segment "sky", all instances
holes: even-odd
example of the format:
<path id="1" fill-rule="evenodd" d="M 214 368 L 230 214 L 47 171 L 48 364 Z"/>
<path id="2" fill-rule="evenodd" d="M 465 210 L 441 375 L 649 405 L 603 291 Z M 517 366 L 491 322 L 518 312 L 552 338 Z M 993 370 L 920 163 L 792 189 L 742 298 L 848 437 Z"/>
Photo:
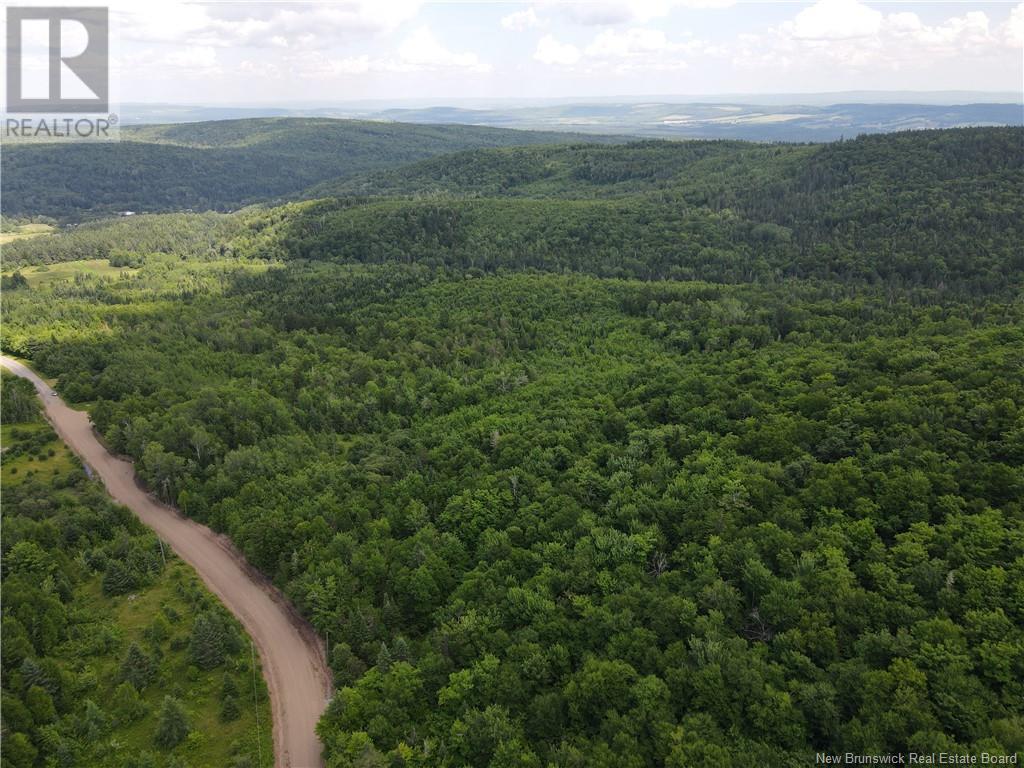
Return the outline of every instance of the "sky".
<path id="1" fill-rule="evenodd" d="M 734 0 L 600 0 L 596 2 L 423 2 L 419 0 L 352 0 L 344 2 L 238 2 L 194 3 L 120 0 L 110 4 L 114 48 L 112 85 L 118 101 L 202 104 L 258 104 L 408 99 L 543 98 L 829 92 L 853 90 L 957 90 L 1021 92 L 1024 79 L 1024 3 L 819 1 L 815 2 L 738 2 Z"/>

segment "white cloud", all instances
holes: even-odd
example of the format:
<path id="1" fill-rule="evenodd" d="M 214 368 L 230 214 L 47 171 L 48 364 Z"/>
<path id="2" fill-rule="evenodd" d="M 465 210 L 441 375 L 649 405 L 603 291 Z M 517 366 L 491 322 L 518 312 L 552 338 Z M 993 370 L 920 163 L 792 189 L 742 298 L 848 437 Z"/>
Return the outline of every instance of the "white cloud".
<path id="1" fill-rule="evenodd" d="M 1024 47 L 1024 3 L 1020 3 L 1012 10 L 1008 19 L 1003 26 L 1002 31 L 1004 39 L 1007 45 L 1018 47 Z"/>
<path id="2" fill-rule="evenodd" d="M 334 58 L 319 51 L 309 51 L 300 53 L 289 58 L 289 69 L 292 74 L 303 79 L 318 80 L 363 74 L 369 72 L 374 66 L 374 62 L 366 55 L 350 57 Z M 269 74 L 280 74 L 267 72 Z"/>
<path id="3" fill-rule="evenodd" d="M 560 42 L 551 35 L 545 35 L 539 42 L 533 58 L 539 62 L 590 74 L 600 73 L 621 74 L 630 72 L 680 70 L 687 67 L 685 56 L 711 50 L 704 42 L 694 40 L 683 43 L 676 43 L 669 40 L 663 31 L 656 29 L 635 27 L 622 30 L 610 28 L 601 31 L 582 50 L 574 45 Z"/>
<path id="4" fill-rule="evenodd" d="M 248 98 L 250 82 L 266 83 L 267 98 L 303 98 L 315 90 L 316 79 L 338 83 L 337 94 L 386 95 L 436 88 L 439 95 L 494 88 L 502 95 L 522 92 L 645 92 L 649 89 L 792 91 L 888 88 L 1019 88 L 1024 44 L 1024 4 L 901 4 L 894 7 L 880 0 L 801 0 L 800 4 L 775 6 L 772 25 L 747 20 L 747 5 L 726 13 L 695 10 L 733 5 L 731 0 L 517 0 L 481 25 L 476 16 L 432 15 L 429 29 L 416 16 L 427 0 L 329 0 L 229 3 L 212 2 L 108 0 L 120 45 L 118 63 L 132 96 L 218 99 Z M 527 83 L 517 79 L 522 61 L 532 57 L 535 70 L 546 64 L 553 70 Z M 700 28 L 713 21 L 714 37 L 700 41 L 679 32 L 691 22 Z M 489 71 L 490 46 L 495 46 L 493 65 L 505 67 L 501 76 L 485 81 L 476 75 Z M 523 33 L 525 50 L 500 31 L 494 19 L 507 31 Z M 693 77 L 674 75 L 688 65 Z M 177 72 L 188 85 L 173 86 Z"/>
<path id="5" fill-rule="evenodd" d="M 295 47 L 277 59 L 281 67 L 244 60 L 241 67 L 245 73 L 286 82 L 293 77 L 305 80 L 324 80 L 346 78 L 371 73 L 393 73 L 443 72 L 486 73 L 491 67 L 472 52 L 453 52 L 440 43 L 428 27 L 420 27 L 404 38 L 393 55 L 376 57 L 369 55 L 336 56 L 323 49 Z"/>
<path id="6" fill-rule="evenodd" d="M 676 9 L 712 9 L 732 7 L 737 0 L 594 0 L 587 2 L 562 2 L 562 0 L 545 0 L 544 4 L 552 7 L 561 15 L 578 24 L 593 26 L 606 26 L 636 23 L 647 23 L 655 19 L 666 17 Z"/>
<path id="7" fill-rule="evenodd" d="M 582 56 L 580 50 L 574 45 L 561 43 L 551 35 L 546 35 L 539 40 L 533 58 L 541 63 L 550 65 L 569 66 L 578 62 Z"/>
<path id="8" fill-rule="evenodd" d="M 244 59 L 237 64 L 237 71 L 248 77 L 257 77 L 264 80 L 271 79 L 278 79 L 281 75 L 281 70 L 278 65 L 265 59 L 256 61 L 249 59 Z"/>
<path id="9" fill-rule="evenodd" d="M 178 69 L 205 70 L 216 68 L 218 64 L 217 54 L 214 48 L 210 46 L 189 46 L 169 53 L 161 59 L 161 65 Z"/>
<path id="10" fill-rule="evenodd" d="M 1024 17 L 1023 5 L 1017 7 L 1003 25 L 993 30 L 989 17 L 982 11 L 970 11 L 935 24 L 925 24 L 916 13 L 906 11 L 884 14 L 856 0 L 821 0 L 814 5 L 799 12 L 793 19 L 759 34 L 739 35 L 733 48 L 735 64 L 742 69 L 791 73 L 806 71 L 845 77 L 851 74 L 869 72 L 881 73 L 908 70 L 929 71 L 944 61 L 961 61 L 966 67 L 970 59 L 989 60 L 1006 55 L 1000 52 L 1014 45 L 1016 26 Z"/>
<path id="11" fill-rule="evenodd" d="M 128 2 L 115 2 L 109 6 L 113 24 L 114 33 L 125 39 L 152 42 L 165 42 L 186 43 L 191 36 L 197 34 L 210 25 L 211 19 L 206 9 L 201 6 L 177 2 L 142 4 L 135 4 Z"/>
<path id="12" fill-rule="evenodd" d="M 225 69 L 220 60 L 217 49 L 211 46 L 191 45 L 169 50 L 152 46 L 145 49 L 126 53 L 112 60 L 112 64 L 118 71 L 127 72 L 153 80 L 168 80 L 176 78 L 180 80 L 193 80 L 203 78 L 215 78 L 224 74 Z"/>
<path id="13" fill-rule="evenodd" d="M 504 29 L 516 32 L 521 32 L 531 28 L 541 27 L 543 23 L 532 6 L 525 10 L 515 12 L 505 16 L 501 20 L 501 24 Z"/>
<path id="14" fill-rule="evenodd" d="M 397 69 L 421 70 L 458 69 L 484 73 L 490 69 L 475 53 L 467 52 L 459 53 L 449 50 L 438 41 L 429 28 L 424 26 L 416 30 L 403 41 L 398 49 L 399 63 Z"/>
<path id="15" fill-rule="evenodd" d="M 213 3 L 206 5 L 177 2 L 134 3 L 120 0 L 111 5 L 117 32 L 125 40 L 233 47 L 295 47 L 299 45 L 320 48 L 381 35 L 393 31 L 416 16 L 422 4 L 421 0 L 389 0 L 385 2 L 370 0 L 352 0 L 342 3 Z"/>
<path id="16" fill-rule="evenodd" d="M 883 14 L 855 0 L 821 0 L 812 6 L 800 11 L 790 24 L 789 28 L 793 37 L 800 39 L 815 40 L 839 40 L 871 36 L 877 33 L 882 23 Z"/>
<path id="17" fill-rule="evenodd" d="M 942 24 L 931 27 L 922 25 L 912 31 L 911 40 L 934 53 L 941 53 L 946 50 L 951 54 L 968 52 L 971 48 L 985 47 L 995 42 L 991 34 L 989 19 L 985 13 L 972 11 L 961 17 L 952 17 Z"/>
<path id="18" fill-rule="evenodd" d="M 665 34 L 661 30 L 636 28 L 621 32 L 611 29 L 604 30 L 596 36 L 586 49 L 586 55 L 594 57 L 627 57 L 662 51 L 670 47 Z"/>

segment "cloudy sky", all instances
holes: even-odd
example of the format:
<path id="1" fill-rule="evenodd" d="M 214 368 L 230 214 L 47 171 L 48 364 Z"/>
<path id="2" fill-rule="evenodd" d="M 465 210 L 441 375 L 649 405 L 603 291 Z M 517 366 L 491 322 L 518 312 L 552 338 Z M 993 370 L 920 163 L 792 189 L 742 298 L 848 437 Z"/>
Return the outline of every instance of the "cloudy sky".
<path id="1" fill-rule="evenodd" d="M 595 2 L 421 2 L 417 0 L 358 0 L 314 3 L 270 2 L 177 3 L 144 0 L 111 4 L 120 102 L 249 103 L 425 98 L 534 97 L 806 92 L 853 90 L 1021 90 L 1023 74 L 1024 3 L 922 2 L 861 2 L 857 0 L 819 0 L 815 2 L 736 2 L 732 0 L 599 0 Z"/>

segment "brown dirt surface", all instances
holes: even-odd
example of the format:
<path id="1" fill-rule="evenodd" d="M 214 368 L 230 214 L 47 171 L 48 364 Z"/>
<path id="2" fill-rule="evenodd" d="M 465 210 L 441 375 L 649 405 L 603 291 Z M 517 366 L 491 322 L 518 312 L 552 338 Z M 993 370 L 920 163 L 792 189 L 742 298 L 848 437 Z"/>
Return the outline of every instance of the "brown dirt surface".
<path id="1" fill-rule="evenodd" d="M 69 408 L 38 375 L 22 363 L 6 356 L 0 356 L 0 363 L 11 372 L 32 382 L 42 399 L 47 417 L 61 438 L 102 481 L 113 499 L 129 508 L 195 570 L 209 588 L 239 620 L 257 646 L 272 705 L 275 764 L 279 768 L 319 768 L 324 764 L 315 728 L 330 696 L 330 675 L 321 641 L 284 596 L 250 565 L 227 538 L 182 515 L 179 511 L 156 500 L 138 483 L 132 463 L 111 454 L 96 437 L 87 413 Z"/>

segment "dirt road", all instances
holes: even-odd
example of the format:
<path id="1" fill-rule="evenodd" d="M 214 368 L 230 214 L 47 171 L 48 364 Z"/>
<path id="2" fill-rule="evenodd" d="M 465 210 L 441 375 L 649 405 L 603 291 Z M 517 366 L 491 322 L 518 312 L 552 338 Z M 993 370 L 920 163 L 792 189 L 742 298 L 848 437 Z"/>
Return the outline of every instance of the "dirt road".
<path id="1" fill-rule="evenodd" d="M 322 765 L 321 746 L 314 729 L 326 705 L 330 690 L 329 675 L 321 642 L 280 593 L 249 565 L 228 540 L 154 499 L 137 484 L 132 464 L 109 453 L 95 437 L 87 413 L 69 408 L 32 370 L 7 356 L 0 356 L 0 363 L 11 372 L 32 382 L 44 403 L 47 416 L 64 442 L 100 477 L 112 497 L 129 508 L 195 569 L 207 586 L 242 623 L 258 649 L 272 704 L 276 768 L 318 768 Z"/>

